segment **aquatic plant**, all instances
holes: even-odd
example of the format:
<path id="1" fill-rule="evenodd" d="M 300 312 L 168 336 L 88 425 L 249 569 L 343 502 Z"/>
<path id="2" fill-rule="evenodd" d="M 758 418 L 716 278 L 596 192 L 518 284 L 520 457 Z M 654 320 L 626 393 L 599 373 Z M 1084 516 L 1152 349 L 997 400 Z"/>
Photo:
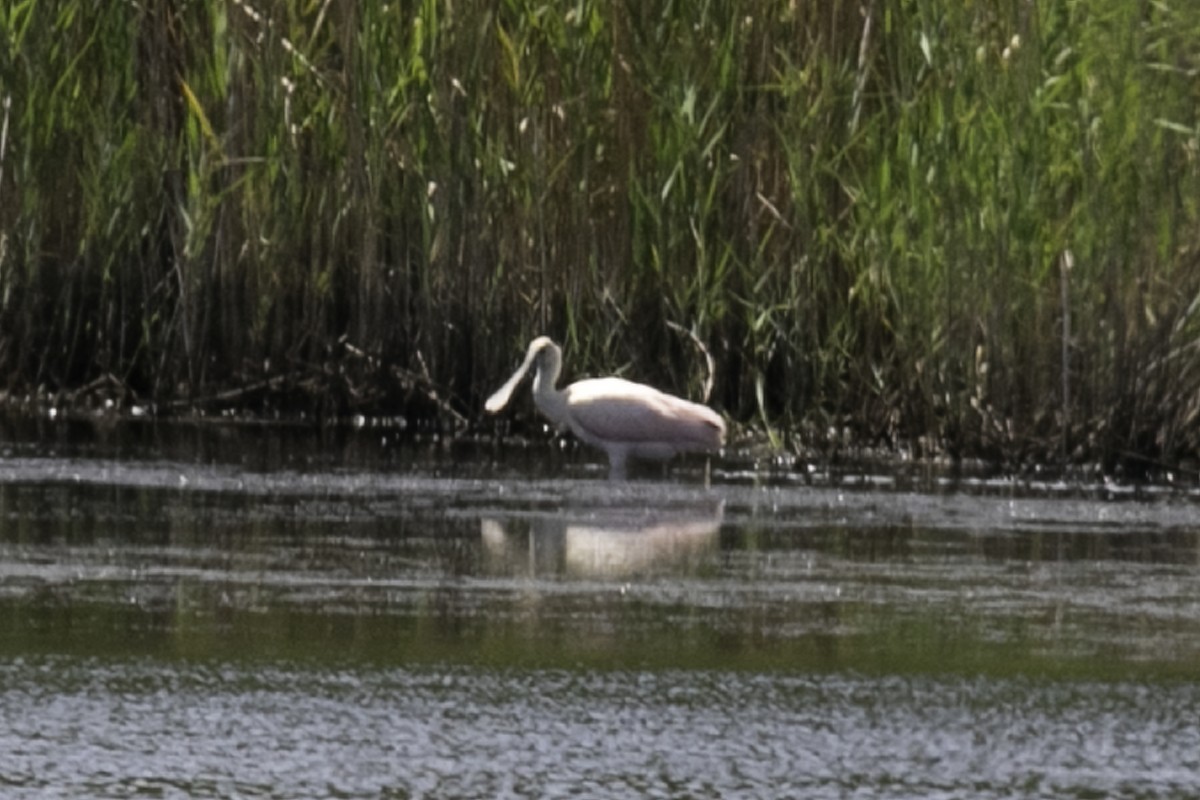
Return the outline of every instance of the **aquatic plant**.
<path id="1" fill-rule="evenodd" d="M 243 405 L 331 414 L 376 411 L 468 420 L 535 334 L 559 336 L 582 372 L 621 372 L 684 394 L 704 377 L 683 326 L 710 345 L 718 366 L 714 404 L 794 451 L 856 443 L 1020 461 L 1033 458 L 1175 463 L 1200 447 L 1200 96 L 1200 11 L 1188 3 L 1060 0 L 1031 4 L 929 0 L 643 4 L 581 0 L 557 4 L 243 0 L 138 4 L 61 0 L 7 4 L 0 12 L 0 365 L 10 397 L 32 393 L 79 401 L 94 393 L 164 409 Z"/>

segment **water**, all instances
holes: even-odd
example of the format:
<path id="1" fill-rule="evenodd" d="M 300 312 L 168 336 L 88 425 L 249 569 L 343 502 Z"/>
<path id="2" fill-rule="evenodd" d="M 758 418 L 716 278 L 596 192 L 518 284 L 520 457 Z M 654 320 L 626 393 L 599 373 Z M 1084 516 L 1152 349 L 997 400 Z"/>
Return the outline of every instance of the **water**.
<path id="1" fill-rule="evenodd" d="M 1039 483 L 907 473 L 763 472 L 733 460 L 718 462 L 706 483 L 703 461 L 685 461 L 614 486 L 591 455 L 537 443 L 514 447 L 413 436 L 394 429 L 35 421 L 0 428 L 0 796 L 7 797 L 1139 797 L 1200 797 L 1200 520 L 1195 489 Z"/>
<path id="2" fill-rule="evenodd" d="M 1193 683 L 1152 686 L 932 676 L 870 677 L 841 674 L 774 674 L 697 670 L 639 671 L 332 666 L 311 664 L 42 658 L 17 660 L 1 668 L 5 796 L 346 797 L 666 796 L 671 797 L 1194 797 L 1200 768 L 1200 738 L 1195 713 L 1200 694 Z"/>

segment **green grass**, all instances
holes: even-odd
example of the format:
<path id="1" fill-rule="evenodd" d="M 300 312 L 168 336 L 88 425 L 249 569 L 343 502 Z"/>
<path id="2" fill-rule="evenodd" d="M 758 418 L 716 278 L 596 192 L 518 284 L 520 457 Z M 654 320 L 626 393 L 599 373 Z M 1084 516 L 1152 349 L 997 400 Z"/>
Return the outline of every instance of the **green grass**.
<path id="1" fill-rule="evenodd" d="M 0 363 L 8 392 L 76 399 L 98 384 L 122 401 L 182 405 L 214 399 L 330 414 L 383 411 L 444 418 L 447 405 L 470 419 L 537 333 L 565 342 L 569 375 L 618 371 L 687 395 L 700 392 L 703 361 L 671 322 L 695 331 L 717 358 L 716 407 L 789 448 L 834 451 L 843 441 L 1020 463 L 1036 459 L 1180 463 L 1200 447 L 1200 12 L 1191 3 L 1061 0 L 1030 5 L 919 0 L 826 3 L 611 3 L 255 2 L 130 4 L 62 0 L 9 3 L 0 14 Z"/>

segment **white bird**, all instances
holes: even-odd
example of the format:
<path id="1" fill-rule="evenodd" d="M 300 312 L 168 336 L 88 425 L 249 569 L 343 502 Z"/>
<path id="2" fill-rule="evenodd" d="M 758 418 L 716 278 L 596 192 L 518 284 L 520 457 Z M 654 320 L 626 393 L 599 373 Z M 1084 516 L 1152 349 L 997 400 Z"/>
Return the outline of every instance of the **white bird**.
<path id="1" fill-rule="evenodd" d="M 561 372 L 562 356 L 560 347 L 543 335 L 531 342 L 524 361 L 510 379 L 485 402 L 485 410 L 496 414 L 507 405 L 514 390 L 531 367 L 536 367 L 533 383 L 533 398 L 538 410 L 561 430 L 569 429 L 581 440 L 605 451 L 610 461 L 610 477 L 623 477 L 628 457 L 646 459 L 668 459 L 682 452 L 718 450 L 724 443 L 725 425 L 721 417 L 709 408 L 660 391 L 650 386 L 614 377 L 580 380 L 558 391 L 555 387 Z"/>

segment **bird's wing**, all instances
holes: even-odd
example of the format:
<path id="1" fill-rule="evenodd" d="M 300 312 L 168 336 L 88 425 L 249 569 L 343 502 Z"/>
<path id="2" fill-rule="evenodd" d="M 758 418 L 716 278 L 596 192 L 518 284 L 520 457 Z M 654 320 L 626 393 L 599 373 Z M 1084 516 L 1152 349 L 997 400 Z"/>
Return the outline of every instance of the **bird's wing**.
<path id="1" fill-rule="evenodd" d="M 724 424 L 719 415 L 706 407 L 659 391 L 649 386 L 615 378 L 583 380 L 568 386 L 565 391 L 572 424 L 581 432 L 601 441 L 634 443 L 659 442 L 675 445 L 685 449 L 689 447 L 715 448 L 721 445 L 724 433 Z"/>

